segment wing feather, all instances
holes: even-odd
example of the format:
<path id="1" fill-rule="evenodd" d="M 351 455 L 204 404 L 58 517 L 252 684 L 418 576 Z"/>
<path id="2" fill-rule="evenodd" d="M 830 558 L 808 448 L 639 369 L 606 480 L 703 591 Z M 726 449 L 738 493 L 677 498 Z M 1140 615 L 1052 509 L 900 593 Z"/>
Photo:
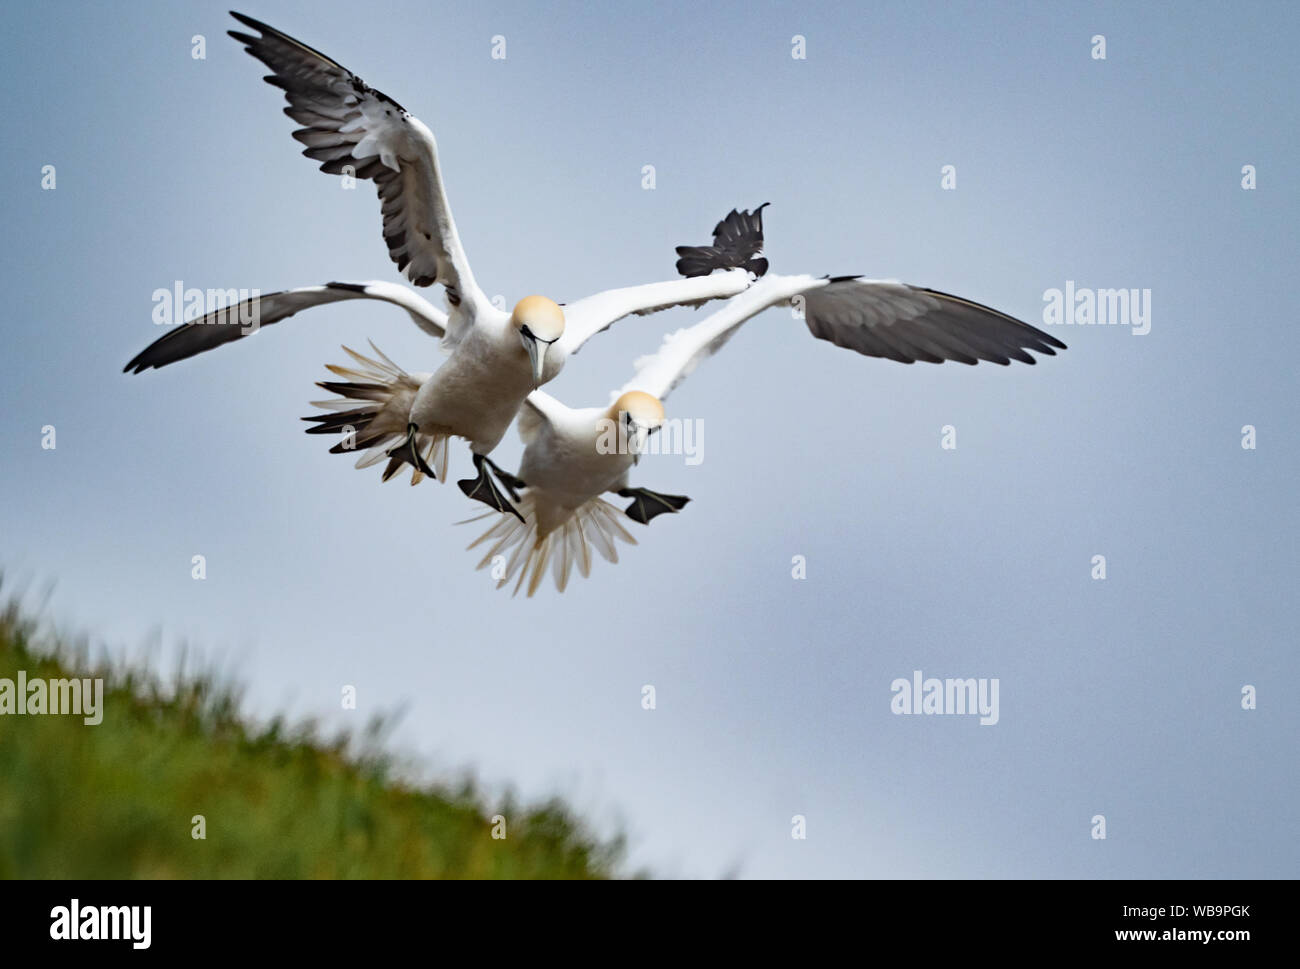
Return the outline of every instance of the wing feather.
<path id="1" fill-rule="evenodd" d="M 796 300 L 811 335 L 862 354 L 906 363 L 954 361 L 972 365 L 981 360 L 1007 366 L 1012 360 L 1033 364 L 1035 359 L 1027 350 L 1051 356 L 1066 345 L 1045 332 L 990 307 L 938 291 L 895 282 L 852 277 L 769 276 L 751 286 L 697 325 L 668 335 L 657 353 L 637 360 L 635 376 L 612 396 L 639 389 L 662 399 L 702 361 L 722 347 L 746 321 L 772 306 Z"/>
<path id="2" fill-rule="evenodd" d="M 448 315 L 405 286 L 383 282 L 373 281 L 362 283 L 331 282 L 326 284 L 256 295 L 231 306 L 221 307 L 172 329 L 135 356 L 124 368 L 124 372 L 140 373 L 149 368 L 159 368 L 237 340 L 308 308 L 351 299 L 368 299 L 391 303 L 405 309 L 417 326 L 430 335 L 440 339 L 445 335 Z"/>
<path id="3" fill-rule="evenodd" d="M 292 133 L 305 147 L 303 154 L 319 163 L 322 171 L 375 181 L 381 202 L 383 233 L 393 263 L 417 286 L 443 284 L 454 307 L 465 300 L 478 307 L 489 303 L 476 285 L 458 235 L 444 191 L 433 132 L 390 97 L 366 84 L 363 80 L 327 56 L 280 31 L 248 16 L 232 12 L 232 16 L 261 36 L 231 30 L 229 34 L 272 71 L 264 80 L 284 91 L 288 106 L 284 112 L 304 127 Z"/>
<path id="4" fill-rule="evenodd" d="M 645 315 L 678 306 L 699 306 L 709 301 L 733 297 L 751 286 L 752 278 L 745 269 L 733 268 L 706 276 L 687 278 L 604 291 L 564 306 L 565 328 L 560 343 L 567 354 L 574 354 L 591 338 L 617 321 L 632 315 Z"/>

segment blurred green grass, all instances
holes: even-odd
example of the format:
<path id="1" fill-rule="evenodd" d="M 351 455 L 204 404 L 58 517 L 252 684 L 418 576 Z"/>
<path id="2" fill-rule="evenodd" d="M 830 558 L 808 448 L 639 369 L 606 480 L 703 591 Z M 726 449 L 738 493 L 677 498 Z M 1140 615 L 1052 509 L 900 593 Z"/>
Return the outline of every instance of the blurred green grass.
<path id="1" fill-rule="evenodd" d="M 524 807 L 511 798 L 490 808 L 471 780 L 449 785 L 408 783 L 395 775 L 393 759 L 381 749 L 386 724 L 376 719 L 359 735 L 323 739 L 313 723 L 256 725 L 241 714 L 239 690 L 212 674 L 179 673 L 166 683 L 138 667 L 90 663 L 87 648 L 36 637 L 36 625 L 12 602 L 0 610 L 0 676 L 14 681 L 20 669 L 33 678 L 104 677 L 103 721 L 92 727 L 73 715 L 0 715 L 0 878 L 352 878 L 379 879 L 452 878 L 586 879 L 614 877 L 623 852 L 622 839 L 600 840 L 559 799 Z M 505 816 L 507 838 L 492 839 L 492 817 Z M 206 840 L 191 838 L 194 815 L 206 820 Z"/>

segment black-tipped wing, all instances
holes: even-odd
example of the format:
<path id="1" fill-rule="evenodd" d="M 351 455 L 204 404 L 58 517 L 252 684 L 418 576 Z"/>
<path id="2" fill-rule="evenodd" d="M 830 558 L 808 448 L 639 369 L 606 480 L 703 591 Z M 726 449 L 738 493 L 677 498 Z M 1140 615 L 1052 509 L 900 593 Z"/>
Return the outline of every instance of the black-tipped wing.
<path id="1" fill-rule="evenodd" d="M 405 309 L 418 327 L 440 340 L 446 332 L 447 315 L 407 287 L 385 282 L 351 283 L 332 282 L 321 286 L 306 287 L 256 296 L 233 305 L 217 309 L 172 329 L 147 347 L 126 365 L 124 372 L 140 373 L 149 368 L 159 368 L 242 338 L 265 326 L 281 321 L 304 309 L 345 300 L 368 299 L 391 303 Z"/>
<path id="2" fill-rule="evenodd" d="M 613 395 L 639 389 L 663 399 L 708 356 L 718 351 L 746 321 L 777 304 L 791 304 L 799 311 L 813 336 L 866 355 L 907 363 L 956 361 L 973 365 L 982 360 L 1005 365 L 1014 360 L 1035 364 L 1028 350 L 1051 356 L 1066 345 L 1039 329 L 983 305 L 954 296 L 893 281 L 868 280 L 858 277 L 820 277 L 804 276 L 767 276 L 695 326 L 667 335 L 658 353 L 636 360 L 636 375 Z"/>
<path id="3" fill-rule="evenodd" d="M 881 357 L 905 363 L 954 361 L 972 365 L 982 360 L 1008 366 L 1012 359 L 1032 365 L 1037 361 L 1026 350 L 1052 355 L 1065 344 L 1041 330 L 987 306 L 941 292 L 895 282 L 840 277 L 803 292 L 803 317 L 810 332 L 816 337 L 869 356 Z"/>
<path id="4" fill-rule="evenodd" d="M 445 197 L 434 138 L 429 129 L 392 99 L 365 84 L 359 77 L 318 51 L 257 20 L 234 12 L 235 19 L 261 33 L 259 37 L 233 30 L 228 33 L 274 72 L 264 80 L 284 91 L 289 105 L 284 112 L 303 126 L 292 135 L 308 147 L 302 153 L 319 162 L 322 171 L 374 180 L 382 203 L 383 233 L 391 258 L 416 286 L 445 285 L 453 306 L 465 300 L 475 304 L 488 303 L 475 284 Z"/>
<path id="5" fill-rule="evenodd" d="M 759 277 L 767 273 L 768 261 L 760 256 L 763 246 L 762 211 L 769 203 L 764 203 L 751 212 L 734 209 L 714 227 L 712 246 L 679 246 L 675 249 L 679 257 L 676 267 L 680 275 L 687 277 L 706 275 L 720 268 L 743 268 Z"/>

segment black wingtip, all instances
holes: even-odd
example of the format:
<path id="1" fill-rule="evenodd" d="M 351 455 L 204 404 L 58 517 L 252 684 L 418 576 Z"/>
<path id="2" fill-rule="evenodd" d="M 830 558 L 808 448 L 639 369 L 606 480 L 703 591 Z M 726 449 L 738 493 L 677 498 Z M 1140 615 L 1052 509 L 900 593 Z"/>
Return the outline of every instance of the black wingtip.
<path id="1" fill-rule="evenodd" d="M 264 34 L 274 33 L 274 30 L 264 23 L 256 19 L 233 10 L 227 12 L 241 23 Z"/>

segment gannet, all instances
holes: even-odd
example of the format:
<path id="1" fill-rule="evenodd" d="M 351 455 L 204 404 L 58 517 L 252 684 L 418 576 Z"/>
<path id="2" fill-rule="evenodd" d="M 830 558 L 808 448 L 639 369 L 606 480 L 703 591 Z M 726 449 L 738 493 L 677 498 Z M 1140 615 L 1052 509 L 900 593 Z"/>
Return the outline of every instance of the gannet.
<path id="1" fill-rule="evenodd" d="M 458 481 L 461 491 L 497 510 L 517 513 L 496 487 L 489 471 L 499 472 L 488 457 L 508 428 L 526 394 L 557 376 L 567 358 L 592 336 L 624 316 L 734 295 L 750 283 L 748 271 L 728 270 L 697 279 L 683 279 L 608 291 L 562 308 L 550 298 L 534 295 L 519 301 L 510 314 L 496 308 L 475 282 L 446 199 L 432 131 L 393 100 L 321 53 L 252 18 L 233 12 L 233 17 L 262 35 L 228 32 L 274 72 L 264 79 L 285 92 L 287 115 L 305 126 L 292 133 L 323 171 L 374 180 L 382 203 L 383 233 L 392 260 L 416 286 L 442 285 L 451 308 L 440 328 L 450 358 L 427 379 L 413 399 L 404 439 L 387 450 L 391 459 L 412 464 L 419 472 L 445 480 L 446 468 L 432 470 L 424 456 L 436 451 L 445 456 L 445 439 L 455 435 L 469 442 L 477 477 Z M 126 366 L 135 372 L 163 365 L 243 336 L 248 327 L 210 326 L 194 321 L 155 342 Z M 425 331 L 431 328 L 426 312 L 405 306 Z"/>
<path id="2" fill-rule="evenodd" d="M 533 596 L 550 568 L 558 591 L 564 592 L 574 566 L 585 578 L 590 572 L 593 548 L 610 563 L 618 562 L 616 540 L 637 544 L 623 522 L 649 523 L 656 515 L 679 512 L 691 499 L 630 486 L 628 478 L 650 435 L 661 428 L 666 417 L 662 402 L 651 394 L 634 389 L 621 393 L 608 407 L 570 408 L 541 390 L 530 394 L 520 412 L 519 431 L 525 446 L 516 481 L 523 520 L 503 516 L 467 547 L 489 543 L 478 569 L 502 561 L 498 589 L 514 578 L 516 595 L 527 579 L 527 596 Z M 601 496 L 608 492 L 633 501 L 622 511 Z M 497 516 L 491 512 L 468 521 Z"/>

